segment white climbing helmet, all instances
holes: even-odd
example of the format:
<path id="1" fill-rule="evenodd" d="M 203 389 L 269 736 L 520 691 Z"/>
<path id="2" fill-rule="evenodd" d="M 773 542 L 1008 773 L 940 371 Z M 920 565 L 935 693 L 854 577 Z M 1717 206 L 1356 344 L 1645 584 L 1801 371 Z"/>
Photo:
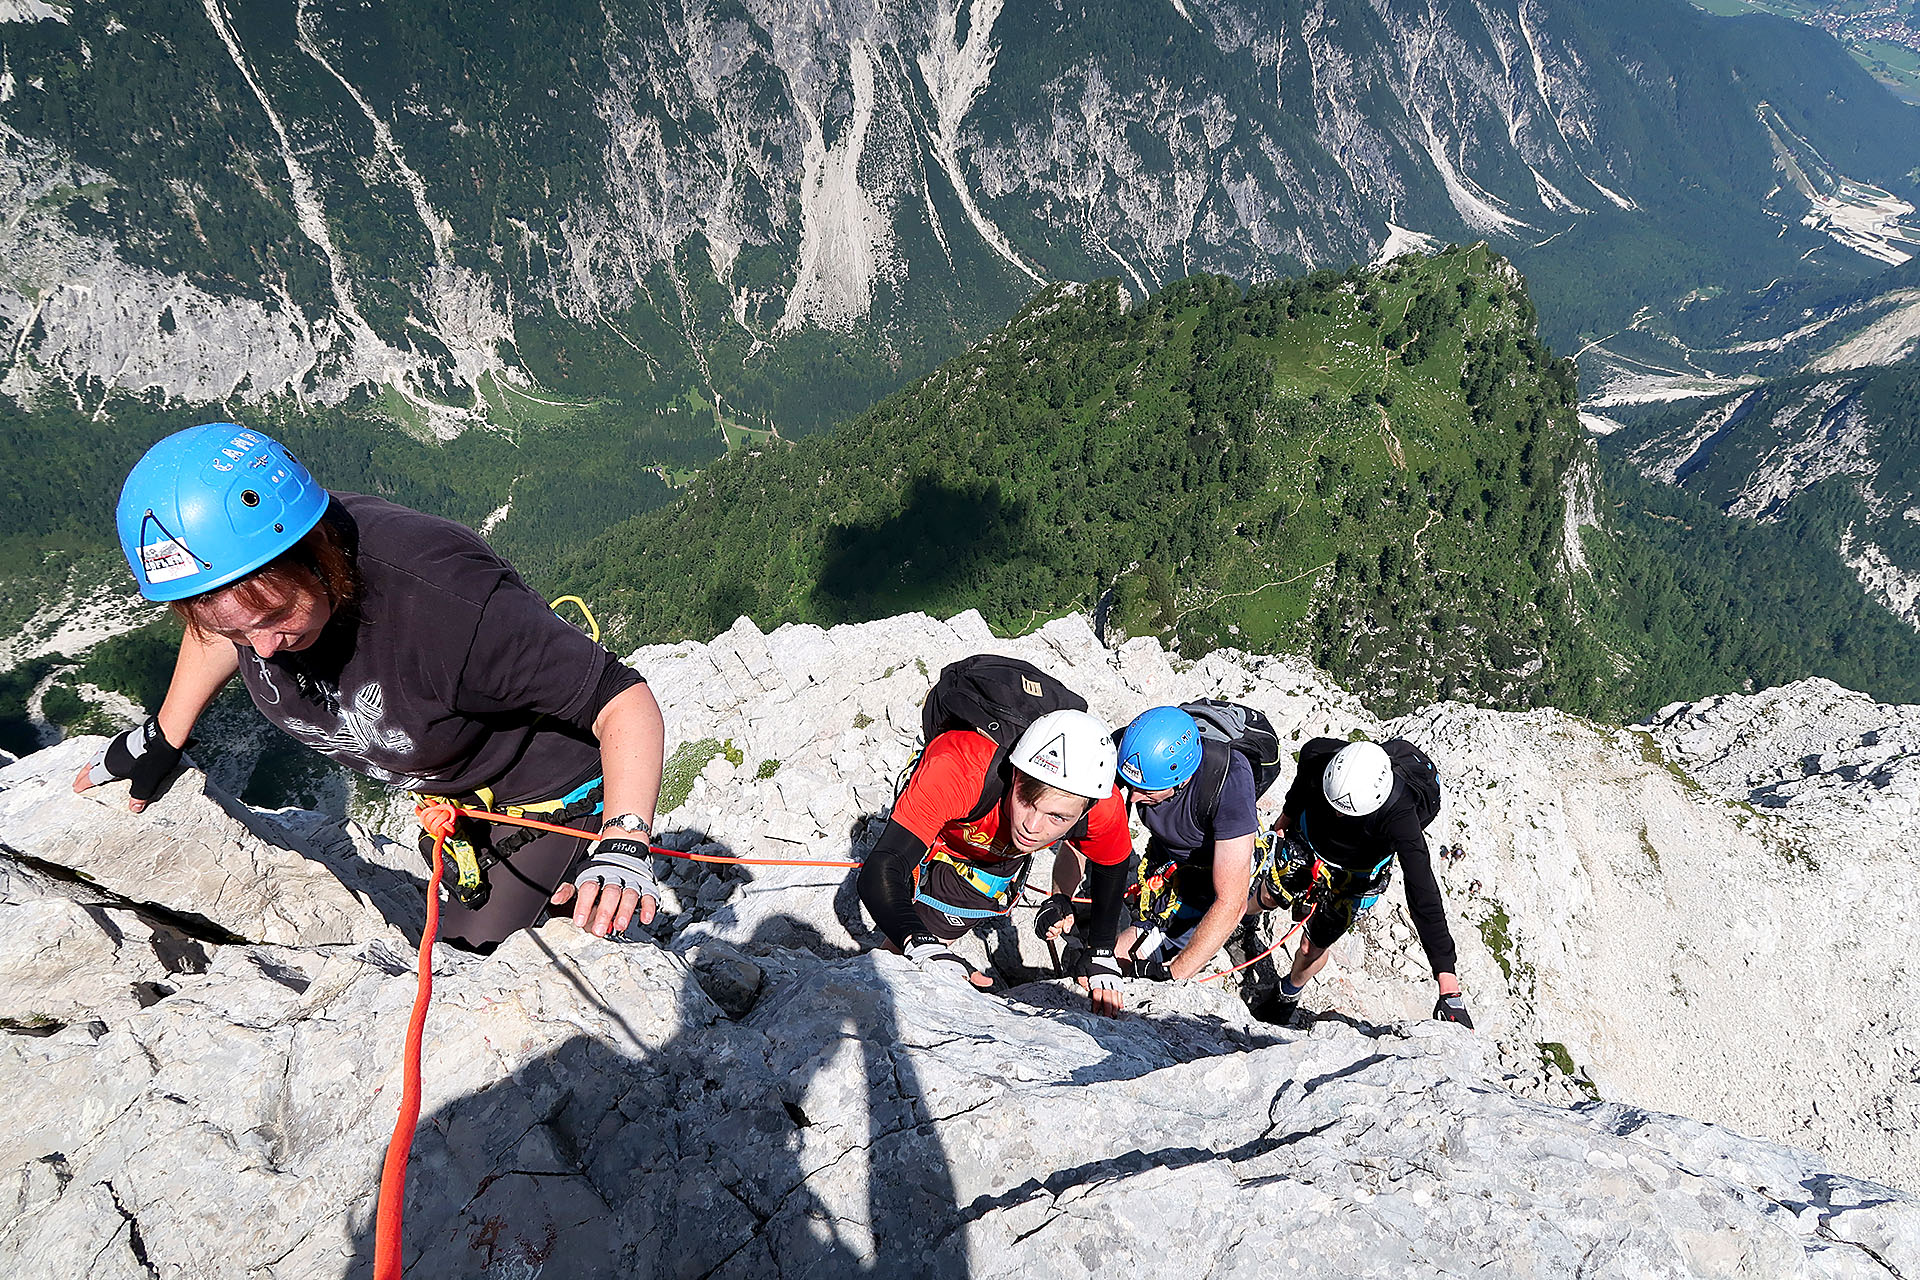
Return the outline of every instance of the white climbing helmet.
<path id="1" fill-rule="evenodd" d="M 1328 763 L 1323 773 L 1322 786 L 1325 797 L 1334 808 L 1347 815 L 1357 817 L 1372 814 L 1385 804 L 1393 787 L 1391 759 L 1382 747 L 1370 741 L 1358 741 L 1341 748 Z"/>
<path id="2" fill-rule="evenodd" d="M 1010 757 L 1013 768 L 1060 790 L 1097 801 L 1110 796 L 1115 782 L 1116 752 L 1110 728 L 1098 718 L 1084 711 L 1058 710 L 1042 715 L 1022 734 Z"/>

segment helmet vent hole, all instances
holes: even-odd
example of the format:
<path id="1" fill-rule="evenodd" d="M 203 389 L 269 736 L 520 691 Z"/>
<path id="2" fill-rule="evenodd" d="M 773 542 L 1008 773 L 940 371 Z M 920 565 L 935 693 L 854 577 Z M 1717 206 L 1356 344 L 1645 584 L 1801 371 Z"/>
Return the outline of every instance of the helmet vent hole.
<path id="1" fill-rule="evenodd" d="M 284 533 L 285 531 L 283 524 L 276 522 L 273 527 L 275 533 Z"/>
<path id="2" fill-rule="evenodd" d="M 259 494 L 255 490 L 248 489 L 241 492 L 240 497 L 243 504 L 249 508 L 259 506 L 260 500 Z"/>

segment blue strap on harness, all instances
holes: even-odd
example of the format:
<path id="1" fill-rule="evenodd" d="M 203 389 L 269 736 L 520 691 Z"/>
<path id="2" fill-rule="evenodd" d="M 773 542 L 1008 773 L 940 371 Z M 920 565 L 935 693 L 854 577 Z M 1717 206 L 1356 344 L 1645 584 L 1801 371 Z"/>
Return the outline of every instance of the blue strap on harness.
<path id="1" fill-rule="evenodd" d="M 1024 886 L 1031 864 L 1030 857 L 1015 875 L 998 876 L 951 857 L 938 855 L 935 850 L 930 850 L 914 874 L 915 901 L 923 902 L 938 911 L 957 918 L 974 920 L 993 919 L 1010 915 Z M 985 896 L 1003 904 L 999 909 L 965 908 L 946 903 L 928 894 L 921 887 L 923 870 L 938 856 Z"/>

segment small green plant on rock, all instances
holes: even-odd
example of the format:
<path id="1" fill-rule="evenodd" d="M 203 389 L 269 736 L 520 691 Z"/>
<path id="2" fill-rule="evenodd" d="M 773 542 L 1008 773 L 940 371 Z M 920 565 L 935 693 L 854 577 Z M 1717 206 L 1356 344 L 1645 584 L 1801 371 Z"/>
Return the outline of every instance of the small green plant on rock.
<path id="1" fill-rule="evenodd" d="M 1571 1081 L 1595 1101 L 1601 1100 L 1599 1090 L 1590 1079 L 1579 1073 L 1566 1046 L 1559 1042 L 1539 1042 L 1538 1047 L 1543 1067 L 1557 1071 Z"/>
<path id="2" fill-rule="evenodd" d="M 724 745 L 719 739 L 706 738 L 684 743 L 671 754 L 663 767 L 662 782 L 657 811 L 664 814 L 673 812 L 686 802 L 695 781 L 709 762 L 731 746 L 731 741 Z"/>

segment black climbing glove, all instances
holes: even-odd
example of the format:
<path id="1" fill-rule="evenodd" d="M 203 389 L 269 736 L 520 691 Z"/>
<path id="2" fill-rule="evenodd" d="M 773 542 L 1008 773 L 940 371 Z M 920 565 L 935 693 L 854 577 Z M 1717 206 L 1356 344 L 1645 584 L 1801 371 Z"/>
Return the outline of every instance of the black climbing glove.
<path id="1" fill-rule="evenodd" d="M 1039 909 L 1034 924 L 1036 936 L 1046 939 L 1051 929 L 1064 920 L 1069 922 L 1069 934 L 1078 928 L 1075 907 L 1071 898 L 1067 894 L 1053 893 Z"/>
<path id="2" fill-rule="evenodd" d="M 1457 1023 L 1471 1030 L 1474 1026 L 1461 993 L 1441 994 L 1437 1002 L 1432 1015 L 1434 1019 Z"/>
<path id="3" fill-rule="evenodd" d="M 1162 982 L 1174 980 L 1167 961 L 1156 957 L 1150 959 L 1136 960 L 1134 964 L 1134 976 L 1151 981 Z"/>
<path id="4" fill-rule="evenodd" d="M 928 934 L 918 934 L 909 938 L 904 948 L 905 956 L 924 972 L 941 977 L 956 978 L 970 986 L 974 967 L 964 958 L 952 950 L 948 944 Z"/>
<path id="5" fill-rule="evenodd" d="M 1110 948 L 1088 952 L 1085 964 L 1085 971 L 1090 991 L 1106 990 L 1119 991 L 1121 987 L 1122 973 L 1114 953 Z"/>
<path id="6" fill-rule="evenodd" d="M 90 764 L 89 780 L 92 786 L 119 779 L 131 779 L 130 798 L 143 803 L 151 801 L 165 780 L 179 764 L 184 749 L 172 745 L 161 731 L 156 714 L 144 724 L 121 734 L 110 741 Z"/>
<path id="7" fill-rule="evenodd" d="M 653 857 L 646 842 L 623 837 L 603 837 L 589 846 L 587 860 L 573 880 L 577 891 L 591 881 L 598 881 L 605 891 L 619 892 L 630 888 L 638 891 L 642 898 L 660 899 L 660 891 L 653 870 Z"/>

